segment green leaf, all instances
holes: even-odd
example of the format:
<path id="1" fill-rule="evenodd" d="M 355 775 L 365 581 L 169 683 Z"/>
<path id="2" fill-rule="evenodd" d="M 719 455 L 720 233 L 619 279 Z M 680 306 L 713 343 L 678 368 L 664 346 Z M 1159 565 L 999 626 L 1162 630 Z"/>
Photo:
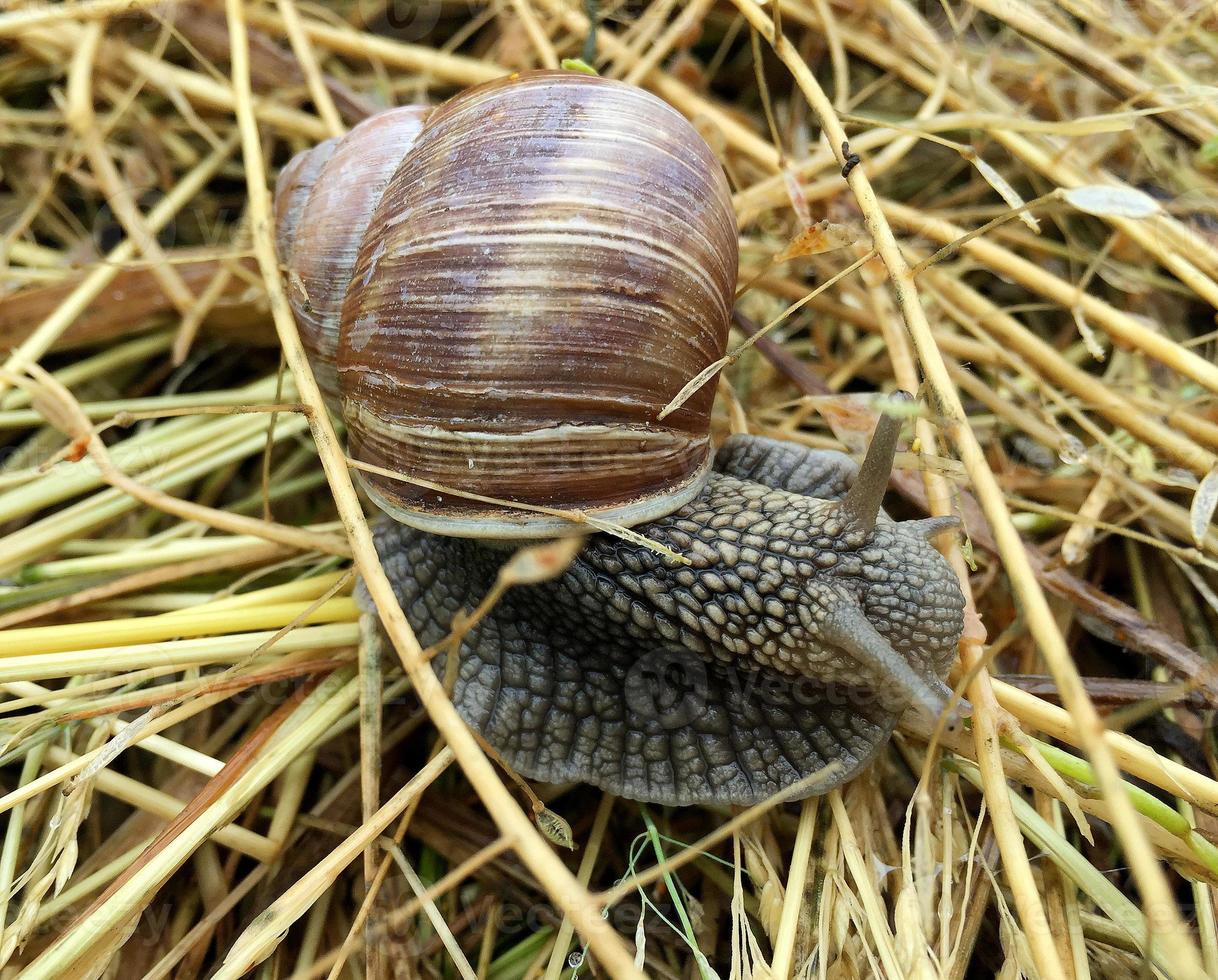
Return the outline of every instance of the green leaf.
<path id="1" fill-rule="evenodd" d="M 588 75 L 598 76 L 599 72 L 593 67 L 581 59 L 573 58 L 566 58 L 561 61 L 561 65 L 562 69 L 581 72 Z"/>
<path id="2" fill-rule="evenodd" d="M 1199 162 L 1206 165 L 1218 164 L 1218 134 L 1207 140 L 1198 150 L 1197 154 Z"/>

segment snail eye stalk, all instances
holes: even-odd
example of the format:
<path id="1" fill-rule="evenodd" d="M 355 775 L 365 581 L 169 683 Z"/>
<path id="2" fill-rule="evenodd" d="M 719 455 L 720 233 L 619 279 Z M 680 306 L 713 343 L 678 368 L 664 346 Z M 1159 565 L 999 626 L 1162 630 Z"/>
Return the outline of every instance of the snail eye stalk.
<path id="1" fill-rule="evenodd" d="M 891 475 L 903 419 L 886 414 L 881 416 L 873 433 L 865 458 L 854 483 L 840 504 L 842 515 L 850 526 L 869 533 L 874 528 Z M 893 400 L 902 403 L 912 402 L 912 396 L 903 391 L 895 394 Z"/>

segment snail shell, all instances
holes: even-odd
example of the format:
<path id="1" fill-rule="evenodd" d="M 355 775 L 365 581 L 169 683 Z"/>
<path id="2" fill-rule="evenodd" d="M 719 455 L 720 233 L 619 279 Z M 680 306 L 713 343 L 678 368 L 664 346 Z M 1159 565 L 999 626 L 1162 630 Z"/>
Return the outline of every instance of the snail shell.
<path id="1" fill-rule="evenodd" d="M 333 153 L 339 141 L 335 138 L 330 138 L 310 149 L 295 155 L 281 170 L 277 180 L 274 200 L 276 243 L 277 251 L 282 264 L 289 267 L 299 219 L 322 167 Z"/>
<path id="2" fill-rule="evenodd" d="M 469 89 L 432 112 L 389 179 L 372 212 L 349 274 L 344 259 L 314 260 L 314 207 L 353 239 L 355 218 L 335 219 L 329 209 L 346 198 L 323 187 L 333 172 L 355 189 L 380 184 L 376 176 L 357 177 L 364 155 L 340 142 L 317 176 L 287 255 L 315 310 L 331 308 L 334 282 L 346 289 L 337 333 L 336 386 L 353 458 L 457 491 L 450 493 L 362 472 L 365 488 L 380 507 L 402 522 L 440 533 L 487 537 L 533 537 L 569 527 L 560 517 L 489 504 L 468 494 L 551 508 L 577 509 L 630 525 L 672 512 L 699 492 L 710 462 L 709 422 L 715 384 L 706 383 L 683 407 L 659 422 L 658 413 L 689 380 L 725 351 L 737 269 L 736 227 L 727 181 L 711 150 L 691 125 L 665 102 L 631 85 L 574 72 L 530 72 Z M 324 359 L 331 333 L 325 328 L 314 346 Z"/>
<path id="3" fill-rule="evenodd" d="M 422 107 L 402 107 L 381 112 L 360 123 L 341 139 L 328 140 L 292 159 L 282 172 L 276 187 L 277 239 L 280 257 L 289 270 L 289 298 L 320 389 L 334 408 L 341 404 L 335 371 L 342 306 L 359 247 L 387 183 L 420 132 L 429 109 Z"/>

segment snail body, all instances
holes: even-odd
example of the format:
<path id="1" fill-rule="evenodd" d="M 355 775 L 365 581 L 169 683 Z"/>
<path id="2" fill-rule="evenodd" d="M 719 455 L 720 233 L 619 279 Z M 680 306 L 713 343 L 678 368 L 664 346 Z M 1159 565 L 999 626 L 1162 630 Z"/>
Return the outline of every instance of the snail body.
<path id="1" fill-rule="evenodd" d="M 394 150 L 361 155 L 345 143 L 374 133 L 374 120 L 285 167 L 277 192 L 281 251 L 309 352 L 345 420 L 352 457 L 408 479 L 361 472 L 366 491 L 389 517 L 376 526 L 377 548 L 405 613 L 425 645 L 439 644 L 492 587 L 504 557 L 501 541 L 571 532 L 561 512 L 576 510 L 629 525 L 687 559 L 680 565 L 633 541 L 593 534 L 565 572 L 551 581 L 510 589 L 461 640 L 453 697 L 459 711 L 519 772 L 536 779 L 589 781 L 621 795 L 670 803 L 754 802 L 799 781 L 804 795 L 826 791 L 862 770 L 910 704 L 935 715 L 946 705 L 945 677 L 963 627 L 963 600 L 951 568 L 929 541 L 954 520 L 893 522 L 881 510 L 901 423 L 883 415 L 861 469 L 845 455 L 739 434 L 711 451 L 712 382 L 661 422 L 658 413 L 689 379 L 723 356 L 735 284 L 736 232 L 726 181 L 706 142 L 670 106 L 632 86 L 575 73 L 534 72 L 475 87 L 397 132 Z M 353 199 L 326 186 L 336 175 L 361 193 L 360 221 L 333 218 L 333 202 Z M 336 247 L 323 261 L 307 253 L 324 245 L 334 222 Z"/>

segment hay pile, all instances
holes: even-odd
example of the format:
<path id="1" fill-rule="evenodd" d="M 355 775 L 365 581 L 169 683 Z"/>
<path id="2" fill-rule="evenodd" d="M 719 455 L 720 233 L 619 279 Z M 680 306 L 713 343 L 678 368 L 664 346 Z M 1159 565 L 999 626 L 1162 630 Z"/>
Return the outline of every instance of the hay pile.
<path id="1" fill-rule="evenodd" d="M 951 556 L 973 608 L 956 679 L 976 709 L 970 729 L 949 736 L 905 726 L 873 769 L 839 793 L 732 814 L 708 807 L 664 811 L 577 787 L 521 789 L 493 765 L 458 720 L 399 619 L 382 673 L 358 626 L 351 557 L 367 570 L 373 557 L 337 435 L 318 413 L 271 250 L 267 186 L 291 154 L 387 105 L 432 100 L 503 73 L 579 56 L 590 36 L 588 9 L 573 0 L 354 0 L 334 4 L 83 0 L 65 5 L 12 2 L 0 23 L 0 563 L 0 977 L 215 977 L 612 976 L 1218 976 L 1218 781 L 1210 718 L 1218 693 L 1211 665 L 1218 626 L 1218 369 L 1214 363 L 1218 268 L 1218 65 L 1218 21 L 1209 2 L 811 0 L 604 3 L 590 56 L 600 72 L 649 87 L 691 118 L 725 162 L 741 227 L 741 330 L 773 328 L 723 373 L 715 425 L 856 450 L 872 419 L 850 394 L 899 387 L 920 391 L 925 407 L 894 487 L 894 511 L 961 514 L 967 535 Z M 577 850 L 554 846 L 565 819 Z"/>

